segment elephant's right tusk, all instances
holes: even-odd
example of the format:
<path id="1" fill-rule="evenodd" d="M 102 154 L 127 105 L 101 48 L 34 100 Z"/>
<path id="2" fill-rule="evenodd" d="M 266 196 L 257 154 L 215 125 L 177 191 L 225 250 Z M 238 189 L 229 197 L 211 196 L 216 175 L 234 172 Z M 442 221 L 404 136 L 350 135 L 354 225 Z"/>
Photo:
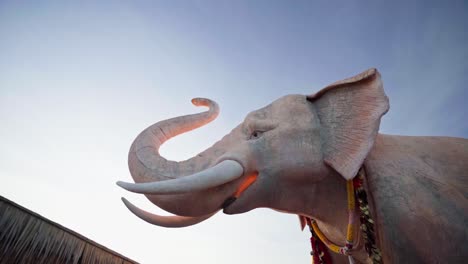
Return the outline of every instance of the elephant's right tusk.
<path id="1" fill-rule="evenodd" d="M 237 161 L 231 160 L 226 160 L 214 166 L 203 171 L 187 176 L 169 180 L 155 182 L 141 183 L 136 183 L 136 184 L 118 181 L 117 185 L 129 191 L 138 193 L 149 194 L 176 194 L 200 191 L 227 183 L 242 176 L 243 174 L 243 168 Z"/>
<path id="2" fill-rule="evenodd" d="M 176 216 L 178 215 L 172 216 L 162 216 L 150 213 L 141 209 L 140 209 L 131 203 L 126 199 L 122 197 L 122 200 L 127 208 L 138 217 L 143 220 L 151 224 L 163 227 L 174 228 L 185 227 L 199 223 L 209 218 L 218 212 L 216 211 L 213 213 L 206 215 L 198 217 L 192 217 Z"/>

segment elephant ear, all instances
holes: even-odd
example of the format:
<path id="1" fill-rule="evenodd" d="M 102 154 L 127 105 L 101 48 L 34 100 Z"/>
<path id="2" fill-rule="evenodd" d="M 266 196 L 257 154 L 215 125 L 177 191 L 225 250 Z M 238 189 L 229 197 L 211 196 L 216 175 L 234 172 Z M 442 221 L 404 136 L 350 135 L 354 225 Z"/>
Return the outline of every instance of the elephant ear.
<path id="1" fill-rule="evenodd" d="M 379 72 L 373 68 L 353 77 L 339 81 L 328 86 L 313 95 L 306 97 L 314 104 L 321 126 L 322 149 L 324 156 L 324 162 L 330 166 L 343 176 L 347 180 L 352 179 L 357 173 L 373 145 L 379 128 L 381 117 L 389 110 L 389 103 L 384 91 Z"/>

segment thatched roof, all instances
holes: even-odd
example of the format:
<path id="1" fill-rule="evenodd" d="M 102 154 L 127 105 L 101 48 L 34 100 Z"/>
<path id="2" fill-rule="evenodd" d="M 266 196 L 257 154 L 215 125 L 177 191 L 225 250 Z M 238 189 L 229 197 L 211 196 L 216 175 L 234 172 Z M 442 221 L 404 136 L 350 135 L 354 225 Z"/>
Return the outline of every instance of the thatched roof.
<path id="1" fill-rule="evenodd" d="M 0 263 L 100 263 L 120 263 L 124 264 L 136 262 L 117 253 L 75 232 L 21 206 L 1 196 L 0 197 Z"/>

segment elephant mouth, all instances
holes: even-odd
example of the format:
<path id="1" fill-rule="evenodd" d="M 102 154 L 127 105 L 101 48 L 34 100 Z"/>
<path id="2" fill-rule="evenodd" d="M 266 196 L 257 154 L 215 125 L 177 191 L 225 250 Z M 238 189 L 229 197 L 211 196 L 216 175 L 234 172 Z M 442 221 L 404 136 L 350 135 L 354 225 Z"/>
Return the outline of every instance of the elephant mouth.
<path id="1" fill-rule="evenodd" d="M 236 202 L 241 195 L 254 183 L 255 183 L 258 177 L 258 171 L 247 176 L 239 186 L 235 194 L 234 195 L 229 197 L 223 202 L 222 207 L 224 213 L 230 214 L 233 212 L 230 212 L 229 207 Z"/>

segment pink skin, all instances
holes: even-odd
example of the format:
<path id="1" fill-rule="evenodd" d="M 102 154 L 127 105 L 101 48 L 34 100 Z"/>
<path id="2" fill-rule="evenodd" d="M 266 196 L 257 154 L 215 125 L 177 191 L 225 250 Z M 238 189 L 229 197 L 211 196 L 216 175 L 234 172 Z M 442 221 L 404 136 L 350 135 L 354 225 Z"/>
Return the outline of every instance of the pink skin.
<path id="1" fill-rule="evenodd" d="M 312 96 L 290 95 L 281 98 L 271 104 L 248 115 L 242 124 L 213 146 L 190 160 L 165 166 L 166 162 L 157 153 L 158 146 L 150 154 L 140 153 L 132 146 L 129 157 L 130 168 L 135 182 L 156 181 L 186 176 L 205 169 L 225 160 L 235 160 L 243 167 L 243 173 L 238 179 L 217 187 L 194 193 L 171 195 L 146 195 L 152 202 L 164 209 L 177 215 L 198 217 L 211 214 L 223 207 L 226 214 L 243 213 L 259 207 L 271 208 L 283 212 L 307 216 L 315 219 L 325 235 L 333 242 L 339 245 L 344 245 L 348 218 L 346 208 L 346 180 L 352 179 L 363 165 L 367 173 L 365 186 L 368 191 L 370 208 L 376 225 L 377 244 L 381 249 L 385 263 L 459 263 L 468 256 L 464 247 L 468 242 L 468 232 L 466 226 L 468 219 L 468 140 L 456 138 L 391 136 L 377 133 L 381 117 L 388 109 L 388 100 L 384 93 L 379 74 L 374 68 L 355 76 L 333 84 Z M 258 174 L 256 181 L 245 190 L 235 201 L 228 205 L 222 203 L 235 194 L 244 180 L 251 174 Z M 370 260 L 364 250 L 361 236 L 356 232 L 358 248 L 352 255 L 357 263 L 366 263 Z M 199 123 L 197 117 L 179 120 L 187 128 L 192 129 L 213 119 L 213 109 L 203 116 L 205 121 Z M 139 155 L 150 163 L 152 159 L 158 160 L 150 171 L 140 165 Z M 348 263 L 347 257 L 331 253 L 334 263 Z M 154 133 L 141 144 L 150 146 L 159 133 Z M 171 134 L 165 131 L 169 138 L 188 130 L 180 129 Z"/>

